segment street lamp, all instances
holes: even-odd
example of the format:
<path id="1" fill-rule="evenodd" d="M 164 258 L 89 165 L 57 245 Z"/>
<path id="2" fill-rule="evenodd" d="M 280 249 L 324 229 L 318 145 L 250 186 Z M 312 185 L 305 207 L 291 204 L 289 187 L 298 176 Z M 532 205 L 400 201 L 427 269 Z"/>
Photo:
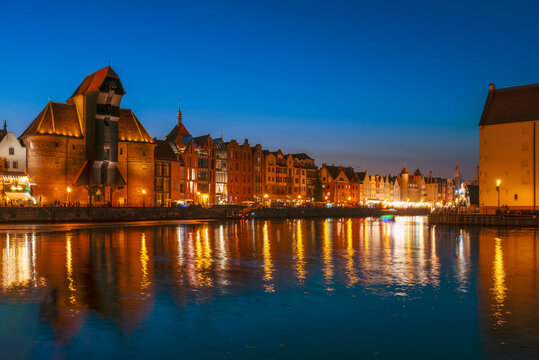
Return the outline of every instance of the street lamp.
<path id="1" fill-rule="evenodd" d="M 145 200 L 146 190 L 144 189 L 142 190 L 143 198 L 143 207 L 145 207 Z"/>
<path id="2" fill-rule="evenodd" d="M 70 202 L 70 195 L 71 191 L 72 191 L 70 187 L 67 187 L 66 192 L 66 201 L 68 205 Z"/>
<path id="3" fill-rule="evenodd" d="M 496 188 L 498 199 L 498 212 L 500 209 L 500 187 L 501 181 L 502 180 L 498 179 L 496 181 Z"/>

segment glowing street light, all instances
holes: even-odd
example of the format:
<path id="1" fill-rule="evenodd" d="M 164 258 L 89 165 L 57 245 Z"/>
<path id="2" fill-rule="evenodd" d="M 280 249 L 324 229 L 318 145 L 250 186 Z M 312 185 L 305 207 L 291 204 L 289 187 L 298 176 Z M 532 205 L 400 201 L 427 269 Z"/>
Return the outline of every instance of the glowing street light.
<path id="1" fill-rule="evenodd" d="M 146 191 L 145 189 L 141 189 L 143 190 L 141 191 L 143 195 L 143 207 L 145 207 L 145 199 Z"/>
<path id="2" fill-rule="evenodd" d="M 68 203 L 69 205 L 70 201 L 70 194 L 72 190 L 70 187 L 67 187 L 66 190 L 66 203 Z"/>

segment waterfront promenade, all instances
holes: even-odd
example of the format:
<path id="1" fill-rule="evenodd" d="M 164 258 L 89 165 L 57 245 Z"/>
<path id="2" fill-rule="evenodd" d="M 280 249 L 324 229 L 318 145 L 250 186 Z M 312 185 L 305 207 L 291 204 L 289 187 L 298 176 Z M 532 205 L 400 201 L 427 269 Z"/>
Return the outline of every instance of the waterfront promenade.
<path id="1" fill-rule="evenodd" d="M 488 226 L 507 227 L 539 227 L 539 218 L 529 215 L 524 215 L 520 216 L 516 215 L 490 214 L 472 213 L 432 213 L 427 217 L 430 224 L 464 225 Z"/>
<path id="2" fill-rule="evenodd" d="M 203 219 L 225 219 L 241 213 L 244 207 L 238 206 L 216 206 L 208 208 L 193 206 L 187 208 L 177 207 L 0 207 L 0 223 L 55 223 L 78 222 L 122 222 L 127 221 Z M 338 218 L 377 217 L 382 215 L 382 210 L 378 208 L 343 207 L 323 208 L 293 207 L 283 207 L 279 208 L 261 208 L 243 212 L 250 218 L 262 219 L 283 218 Z M 396 212 L 401 215 L 428 215 L 428 209 L 407 209 Z"/>

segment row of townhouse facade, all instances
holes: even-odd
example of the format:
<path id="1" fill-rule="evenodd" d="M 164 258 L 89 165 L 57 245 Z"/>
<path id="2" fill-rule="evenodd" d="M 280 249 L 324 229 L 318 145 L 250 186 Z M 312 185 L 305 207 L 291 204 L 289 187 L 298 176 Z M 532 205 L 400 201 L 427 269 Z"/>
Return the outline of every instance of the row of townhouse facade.
<path id="1" fill-rule="evenodd" d="M 182 202 L 207 205 L 279 202 L 292 202 L 313 200 L 338 203 L 358 203 L 365 200 L 406 199 L 442 199 L 440 193 L 447 189 L 447 182 L 440 180 L 431 184 L 417 171 L 410 177 L 405 167 L 399 176 L 381 176 L 355 172 L 353 168 L 323 165 L 319 170 L 312 158 L 304 153 L 289 154 L 265 149 L 259 144 L 251 145 L 246 138 L 242 143 L 235 140 L 226 141 L 209 135 L 193 136 L 186 128 L 179 108 L 175 125 L 164 139 L 152 139 L 132 110 L 121 108 L 121 101 L 125 91 L 118 75 L 108 66 L 85 77 L 73 94 L 65 103 L 49 102 L 18 139 L 4 129 L 0 136 L 0 157 L 5 157 L 5 166 L 11 173 L 4 176 L 4 183 L 10 185 L 3 191 L 13 198 L 30 198 L 41 204 L 75 203 L 82 206 L 106 203 L 112 206 L 169 206 Z"/>
<path id="2" fill-rule="evenodd" d="M 360 172 L 355 172 L 352 167 L 347 167 L 323 164 L 319 172 L 319 177 L 322 188 L 323 200 L 328 202 L 354 205 L 366 203 L 370 201 L 375 202 L 389 201 L 394 202 L 410 202 L 451 203 L 455 197 L 454 183 L 452 179 L 435 178 L 429 177 L 425 178 L 418 169 L 411 176 L 405 166 L 397 176 L 370 175 L 368 171 Z"/>

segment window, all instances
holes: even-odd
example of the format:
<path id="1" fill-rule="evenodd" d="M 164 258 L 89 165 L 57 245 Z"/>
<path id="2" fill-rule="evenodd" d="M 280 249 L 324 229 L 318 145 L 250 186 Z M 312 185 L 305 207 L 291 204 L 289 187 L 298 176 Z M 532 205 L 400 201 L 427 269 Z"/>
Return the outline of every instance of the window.
<path id="1" fill-rule="evenodd" d="M 518 200 L 518 194 L 515 194 L 514 197 L 515 200 Z"/>
<path id="2" fill-rule="evenodd" d="M 14 148 L 13 147 L 9 147 L 9 155 L 14 155 Z"/>
<path id="3" fill-rule="evenodd" d="M 5 160 L 4 165 L 4 166 L 6 169 L 9 168 L 9 161 Z"/>
<path id="4" fill-rule="evenodd" d="M 55 147 L 59 147 L 59 143 L 57 142 L 55 142 Z"/>
<path id="5" fill-rule="evenodd" d="M 120 148 L 120 155 L 124 154 L 123 153 L 123 148 Z"/>
<path id="6" fill-rule="evenodd" d="M 13 163 L 13 167 L 14 169 L 18 169 L 18 161 L 14 161 Z"/>
<path id="7" fill-rule="evenodd" d="M 76 147 L 75 148 L 75 144 L 74 145 L 73 143 L 72 148 L 74 151 Z"/>

